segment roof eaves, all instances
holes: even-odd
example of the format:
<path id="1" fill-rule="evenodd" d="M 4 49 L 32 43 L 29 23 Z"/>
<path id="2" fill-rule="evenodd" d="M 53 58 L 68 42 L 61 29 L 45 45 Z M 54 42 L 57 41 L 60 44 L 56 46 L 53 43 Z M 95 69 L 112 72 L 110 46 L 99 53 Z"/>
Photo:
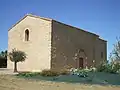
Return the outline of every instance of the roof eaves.
<path id="1" fill-rule="evenodd" d="M 106 42 L 108 41 L 100 38 L 98 39 L 105 42 Z"/>
<path id="2" fill-rule="evenodd" d="M 58 21 L 51 19 L 54 21 L 67 26 L 73 28 L 77 29 L 82 31 L 93 35 L 99 37 L 99 35 L 86 31 L 80 28 L 69 25 Z"/>
<path id="3" fill-rule="evenodd" d="M 9 31 L 19 23 L 28 16 L 41 19 L 49 21 L 52 21 L 52 19 L 42 17 L 30 14 L 28 14 L 26 15 L 22 18 L 10 28 L 9 28 L 8 32 Z"/>
<path id="4" fill-rule="evenodd" d="M 31 14 L 27 14 L 27 16 L 29 16 L 33 17 L 38 18 L 49 21 L 52 21 L 52 19 L 48 18 L 41 17 L 36 15 Z"/>

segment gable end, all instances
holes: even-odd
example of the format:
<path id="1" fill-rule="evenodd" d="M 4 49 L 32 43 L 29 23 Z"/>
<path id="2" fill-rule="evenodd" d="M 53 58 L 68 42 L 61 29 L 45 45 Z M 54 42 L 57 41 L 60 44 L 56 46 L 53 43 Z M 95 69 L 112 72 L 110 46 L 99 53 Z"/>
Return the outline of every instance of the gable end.
<path id="1" fill-rule="evenodd" d="M 48 19 L 48 18 L 41 17 L 34 15 L 30 14 L 28 14 L 26 15 L 13 25 L 8 31 L 9 31 L 18 24 L 28 16 L 31 17 L 42 19 L 48 21 L 52 21 L 52 19 Z"/>

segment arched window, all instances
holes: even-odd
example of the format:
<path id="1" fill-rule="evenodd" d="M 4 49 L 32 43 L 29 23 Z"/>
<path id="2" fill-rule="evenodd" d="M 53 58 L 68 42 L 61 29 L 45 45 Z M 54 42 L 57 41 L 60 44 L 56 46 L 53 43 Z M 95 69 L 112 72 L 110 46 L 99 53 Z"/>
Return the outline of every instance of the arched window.
<path id="1" fill-rule="evenodd" d="M 27 28 L 25 31 L 25 41 L 29 41 L 29 30 Z"/>

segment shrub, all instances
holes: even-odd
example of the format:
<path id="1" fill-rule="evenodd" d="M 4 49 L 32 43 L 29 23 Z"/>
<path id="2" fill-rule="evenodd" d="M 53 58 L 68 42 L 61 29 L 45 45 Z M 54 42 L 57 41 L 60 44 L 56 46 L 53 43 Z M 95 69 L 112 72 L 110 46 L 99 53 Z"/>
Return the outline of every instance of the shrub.
<path id="1" fill-rule="evenodd" d="M 94 67 L 93 67 L 88 70 L 91 72 L 96 72 L 98 70 Z"/>
<path id="2" fill-rule="evenodd" d="M 84 69 L 80 70 L 78 70 L 78 74 L 76 74 L 80 77 L 88 77 L 88 72 L 90 72 Z"/>
<path id="3" fill-rule="evenodd" d="M 30 74 L 26 72 L 27 73 L 23 72 L 25 73 L 20 73 L 16 75 L 18 76 L 29 77 L 31 77 L 31 74 Z"/>
<path id="4" fill-rule="evenodd" d="M 101 64 L 97 67 L 97 71 L 100 72 L 101 72 L 105 71 L 106 67 L 106 65 L 107 64 L 103 63 Z"/>
<path id="5" fill-rule="evenodd" d="M 120 63 L 113 63 L 112 66 L 112 70 L 117 73 L 120 71 Z"/>
<path id="6" fill-rule="evenodd" d="M 40 73 L 38 72 L 18 72 L 20 73 L 16 75 L 19 76 L 30 77 L 38 75 L 40 75 Z"/>
<path id="7" fill-rule="evenodd" d="M 60 73 L 60 75 L 69 75 L 70 73 L 70 71 L 66 70 L 62 70 Z"/>
<path id="8" fill-rule="evenodd" d="M 65 65 L 63 68 L 64 69 L 69 70 L 73 67 L 70 65 Z"/>
<path id="9" fill-rule="evenodd" d="M 71 74 L 76 75 L 80 77 L 88 77 L 88 75 L 89 69 L 75 69 L 73 68 L 70 70 Z"/>
<path id="10" fill-rule="evenodd" d="M 40 75 L 45 76 L 58 76 L 60 74 L 56 71 L 50 70 L 43 70 L 40 74 Z"/>
<path id="11" fill-rule="evenodd" d="M 39 75 L 44 76 L 55 76 L 62 75 L 66 75 L 70 74 L 70 72 L 66 70 L 61 70 L 63 71 L 58 72 L 54 70 L 44 70 L 41 72 L 27 72 L 29 71 L 25 72 L 27 71 L 23 72 L 19 72 L 19 74 L 17 74 L 17 76 L 30 77 Z"/>
<path id="12" fill-rule="evenodd" d="M 112 73 L 116 73 L 116 71 L 114 71 L 112 64 L 106 64 L 105 69 L 103 72 Z"/>
<path id="13" fill-rule="evenodd" d="M 108 64 L 103 64 L 99 65 L 99 67 L 97 69 L 98 72 L 104 72 L 111 73 L 115 73 L 119 72 L 120 68 L 120 64 L 118 63 L 110 63 Z"/>

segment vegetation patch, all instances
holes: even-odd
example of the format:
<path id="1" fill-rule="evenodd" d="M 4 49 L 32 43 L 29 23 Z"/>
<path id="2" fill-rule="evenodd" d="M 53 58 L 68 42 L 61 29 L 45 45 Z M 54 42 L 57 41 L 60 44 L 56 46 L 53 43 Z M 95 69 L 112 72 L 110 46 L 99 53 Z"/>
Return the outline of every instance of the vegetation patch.
<path id="1" fill-rule="evenodd" d="M 60 75 L 69 75 L 70 73 L 70 71 L 66 70 L 61 70 L 59 74 Z"/>
<path id="2" fill-rule="evenodd" d="M 16 75 L 18 76 L 27 77 L 31 77 L 36 76 L 41 74 L 38 72 L 18 72 L 20 73 Z"/>
<path id="3" fill-rule="evenodd" d="M 62 82 L 77 83 L 92 84 L 108 85 L 120 85 L 120 74 L 114 74 L 102 72 L 87 72 L 87 76 L 80 76 L 76 74 L 61 75 L 60 74 L 54 75 L 49 74 L 49 77 L 48 74 L 44 76 L 44 74 L 42 77 L 41 73 L 31 73 L 27 72 L 29 73 L 20 73 L 16 76 L 21 77 L 28 79 L 42 80 L 53 81 L 58 82 Z"/>
<path id="4" fill-rule="evenodd" d="M 44 70 L 39 74 L 42 76 L 58 76 L 60 73 L 56 71 L 50 70 Z"/>
<path id="5" fill-rule="evenodd" d="M 65 70 L 60 71 L 58 72 L 59 71 L 49 70 L 44 70 L 41 72 L 18 72 L 20 73 L 16 75 L 18 76 L 22 76 L 27 77 L 39 76 L 38 75 L 40 76 L 49 77 L 63 75 L 69 75 L 71 73 L 69 71 Z"/>
<path id="6" fill-rule="evenodd" d="M 112 73 L 116 74 L 114 73 L 120 73 L 120 63 L 103 63 L 100 65 L 99 66 L 97 69 L 98 72 L 103 72 Z"/>

